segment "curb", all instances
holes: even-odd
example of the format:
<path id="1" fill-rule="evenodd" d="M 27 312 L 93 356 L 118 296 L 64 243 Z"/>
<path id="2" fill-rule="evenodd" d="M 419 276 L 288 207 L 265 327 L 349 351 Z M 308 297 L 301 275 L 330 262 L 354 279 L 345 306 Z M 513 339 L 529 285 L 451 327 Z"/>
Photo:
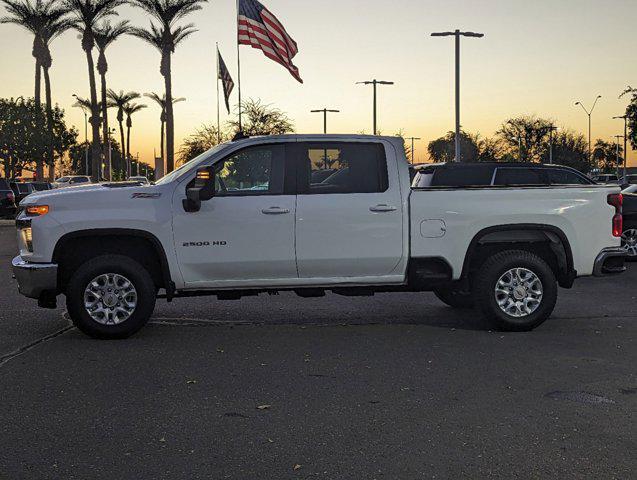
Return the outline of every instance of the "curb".
<path id="1" fill-rule="evenodd" d="M 0 220 L 0 227 L 15 227 L 15 220 Z"/>

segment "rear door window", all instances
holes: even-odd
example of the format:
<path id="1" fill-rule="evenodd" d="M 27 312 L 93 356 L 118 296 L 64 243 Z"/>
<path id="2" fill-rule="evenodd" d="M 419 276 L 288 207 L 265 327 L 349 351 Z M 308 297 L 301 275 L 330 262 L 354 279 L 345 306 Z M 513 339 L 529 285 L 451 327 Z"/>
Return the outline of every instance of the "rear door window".
<path id="1" fill-rule="evenodd" d="M 527 185 L 531 186 L 548 185 L 548 176 L 544 170 L 536 168 L 498 168 L 495 177 L 494 185 Z"/>
<path id="2" fill-rule="evenodd" d="M 298 184 L 299 194 L 344 194 L 385 192 L 388 188 L 388 178 L 387 165 L 384 148 L 381 144 L 371 143 L 329 143 L 299 144 L 297 150 L 299 163 Z"/>

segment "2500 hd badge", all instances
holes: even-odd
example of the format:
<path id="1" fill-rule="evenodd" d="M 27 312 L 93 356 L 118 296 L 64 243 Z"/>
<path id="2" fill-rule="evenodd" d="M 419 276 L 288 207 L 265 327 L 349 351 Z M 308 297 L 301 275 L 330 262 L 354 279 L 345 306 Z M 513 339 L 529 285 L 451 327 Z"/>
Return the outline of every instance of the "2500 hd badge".
<path id="1" fill-rule="evenodd" d="M 207 242 L 184 242 L 183 245 L 185 247 L 198 247 L 217 246 L 226 246 L 228 242 L 224 241 L 217 241 L 211 242 L 205 241 Z"/>

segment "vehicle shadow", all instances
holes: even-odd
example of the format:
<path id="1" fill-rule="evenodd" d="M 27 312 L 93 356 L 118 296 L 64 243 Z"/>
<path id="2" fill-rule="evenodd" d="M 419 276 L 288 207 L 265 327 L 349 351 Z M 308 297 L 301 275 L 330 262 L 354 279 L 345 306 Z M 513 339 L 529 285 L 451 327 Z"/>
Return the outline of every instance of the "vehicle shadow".
<path id="1" fill-rule="evenodd" d="M 329 294 L 322 298 L 302 299 L 291 293 L 285 292 L 275 296 L 262 295 L 257 297 L 249 297 L 234 301 L 220 301 L 213 297 L 176 299 L 171 303 L 158 302 L 152 320 L 154 324 L 219 326 L 240 325 L 289 325 L 312 326 L 401 325 L 420 325 L 448 329 L 471 330 L 488 330 L 488 326 L 479 313 L 471 309 L 454 309 L 441 303 L 431 294 L 416 293 L 396 294 L 378 294 L 372 297 L 354 298 Z"/>

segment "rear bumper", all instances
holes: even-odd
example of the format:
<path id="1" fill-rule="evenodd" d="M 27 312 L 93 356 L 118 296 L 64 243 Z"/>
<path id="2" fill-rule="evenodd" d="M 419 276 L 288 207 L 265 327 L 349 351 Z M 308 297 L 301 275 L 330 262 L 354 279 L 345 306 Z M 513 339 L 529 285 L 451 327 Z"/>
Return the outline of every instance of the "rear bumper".
<path id="1" fill-rule="evenodd" d="M 602 250 L 595 260 L 593 275 L 596 276 L 600 276 L 613 275 L 622 273 L 626 270 L 625 261 L 627 254 L 623 248 L 619 247 L 615 247 Z"/>
<path id="2" fill-rule="evenodd" d="M 45 293 L 55 293 L 57 290 L 57 272 L 58 268 L 57 264 L 44 264 L 30 263 L 17 256 L 12 261 L 12 265 L 13 273 L 18 282 L 18 288 L 20 293 L 26 297 L 38 299 Z"/>

